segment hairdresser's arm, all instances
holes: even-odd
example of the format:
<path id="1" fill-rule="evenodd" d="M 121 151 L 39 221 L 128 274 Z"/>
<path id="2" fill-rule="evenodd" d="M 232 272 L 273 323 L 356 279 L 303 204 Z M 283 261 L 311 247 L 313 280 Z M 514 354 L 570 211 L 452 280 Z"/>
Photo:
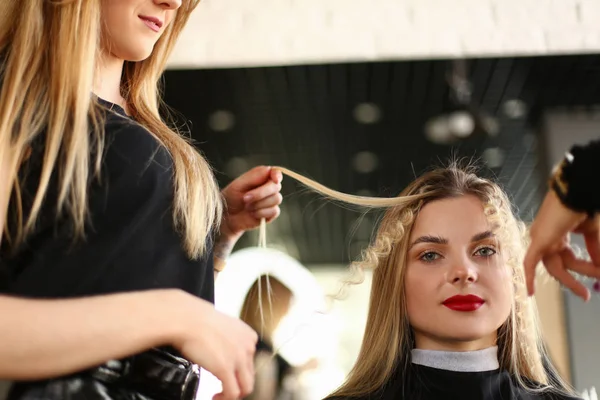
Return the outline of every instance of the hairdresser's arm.
<path id="1" fill-rule="evenodd" d="M 16 380 L 49 378 L 66 374 L 139 352 L 152 347 L 174 342 L 177 335 L 177 324 L 167 319 L 170 313 L 169 307 L 177 303 L 177 295 L 174 290 L 111 295 L 69 300 L 34 300 L 0 296 L 0 379 Z"/>
<path id="2" fill-rule="evenodd" d="M 257 338 L 257 333 L 238 319 L 219 313 L 211 303 L 178 290 L 153 290 L 69 300 L 28 300 L 0 296 L 0 379 L 17 380 L 31 380 L 57 377 L 101 364 L 109 360 L 131 355 L 156 346 L 171 345 L 181 352 L 185 357 L 214 374 L 223 383 L 223 392 L 219 398 L 223 400 L 239 399 L 252 391 L 254 380 L 252 364 Z"/>

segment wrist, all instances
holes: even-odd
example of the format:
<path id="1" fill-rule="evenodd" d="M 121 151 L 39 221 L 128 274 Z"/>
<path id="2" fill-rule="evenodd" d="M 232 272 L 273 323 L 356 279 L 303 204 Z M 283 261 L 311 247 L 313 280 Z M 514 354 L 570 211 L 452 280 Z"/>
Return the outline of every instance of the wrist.
<path id="1" fill-rule="evenodd" d="M 225 267 L 227 260 L 239 238 L 241 235 L 232 234 L 222 231 L 216 239 L 215 244 L 213 249 L 214 263 L 213 267 L 216 272 L 221 272 Z"/>
<path id="2" fill-rule="evenodd" d="M 234 245 L 240 239 L 244 232 L 243 231 L 239 232 L 234 232 L 228 227 L 225 221 L 221 224 L 219 232 L 216 238 L 216 242 L 220 242 L 227 243 Z"/>

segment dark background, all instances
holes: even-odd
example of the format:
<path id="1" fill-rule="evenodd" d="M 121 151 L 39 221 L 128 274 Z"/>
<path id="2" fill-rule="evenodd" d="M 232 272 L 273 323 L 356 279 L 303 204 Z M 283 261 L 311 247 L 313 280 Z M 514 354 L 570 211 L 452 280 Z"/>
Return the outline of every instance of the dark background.
<path id="1" fill-rule="evenodd" d="M 473 91 L 472 101 L 482 110 L 496 118 L 499 128 L 497 136 L 477 133 L 450 146 L 431 143 L 424 134 L 424 126 L 430 118 L 455 109 L 447 79 L 453 64 L 448 60 L 363 63 L 257 68 L 202 70 L 169 70 L 165 76 L 165 100 L 178 114 L 177 125 L 190 130 L 194 139 L 215 168 L 220 182 L 224 185 L 250 167 L 261 164 L 285 166 L 342 192 L 386 196 L 397 195 L 414 176 L 434 165 L 439 165 L 452 155 L 480 159 L 482 167 L 486 167 L 485 158 L 481 159 L 486 149 L 499 149 L 505 155 L 502 164 L 482 170 L 483 175 L 497 178 L 513 199 L 516 210 L 525 221 L 532 218 L 545 191 L 546 179 L 539 119 L 545 110 L 559 107 L 588 108 L 600 103 L 596 77 L 600 68 L 600 56 L 549 57 L 482 59 L 468 60 L 469 76 Z M 289 177 L 284 182 L 282 216 L 268 228 L 269 246 L 284 249 L 305 264 L 344 264 L 367 244 L 373 230 L 376 215 L 366 215 L 331 204 L 305 190 Z M 380 110 L 380 120 L 371 124 L 360 124 L 353 115 L 356 105 L 365 102 L 375 104 Z M 370 152 L 376 156 L 376 168 L 368 173 L 356 171 L 355 156 L 362 152 Z M 211 124 L 217 111 L 226 111 L 235 121 L 229 130 L 221 131 Z M 517 98 L 527 107 L 524 116 L 507 113 L 507 105 Z M 247 235 L 240 241 L 240 247 L 256 244 L 256 235 Z"/>

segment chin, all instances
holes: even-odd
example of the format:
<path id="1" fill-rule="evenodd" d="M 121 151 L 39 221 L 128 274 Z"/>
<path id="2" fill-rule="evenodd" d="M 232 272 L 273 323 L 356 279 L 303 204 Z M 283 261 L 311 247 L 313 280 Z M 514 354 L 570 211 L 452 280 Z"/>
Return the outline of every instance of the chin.
<path id="1" fill-rule="evenodd" d="M 147 59 L 152 55 L 152 51 L 148 51 L 150 52 L 143 52 L 138 53 L 130 54 L 126 57 L 123 57 L 124 60 L 130 62 L 139 62 L 143 61 Z"/>
<path id="2" fill-rule="evenodd" d="M 119 52 L 118 55 L 119 58 L 129 62 L 138 62 L 143 61 L 149 58 L 152 54 L 154 46 L 146 45 L 148 46 L 137 46 L 134 48 L 131 47 Z"/>

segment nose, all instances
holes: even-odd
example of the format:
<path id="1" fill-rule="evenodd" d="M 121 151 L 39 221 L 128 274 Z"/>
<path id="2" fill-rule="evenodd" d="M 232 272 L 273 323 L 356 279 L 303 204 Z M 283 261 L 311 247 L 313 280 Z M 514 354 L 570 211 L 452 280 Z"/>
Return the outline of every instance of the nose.
<path id="1" fill-rule="evenodd" d="M 466 258 L 461 258 L 460 260 L 456 260 L 450 268 L 447 274 L 448 283 L 457 284 L 475 283 L 478 279 L 478 272 L 476 267 L 471 261 Z"/>
<path id="2" fill-rule="evenodd" d="M 166 9 L 176 10 L 180 8 L 182 4 L 182 0 L 154 0 L 154 3 L 161 7 L 165 8 Z"/>

